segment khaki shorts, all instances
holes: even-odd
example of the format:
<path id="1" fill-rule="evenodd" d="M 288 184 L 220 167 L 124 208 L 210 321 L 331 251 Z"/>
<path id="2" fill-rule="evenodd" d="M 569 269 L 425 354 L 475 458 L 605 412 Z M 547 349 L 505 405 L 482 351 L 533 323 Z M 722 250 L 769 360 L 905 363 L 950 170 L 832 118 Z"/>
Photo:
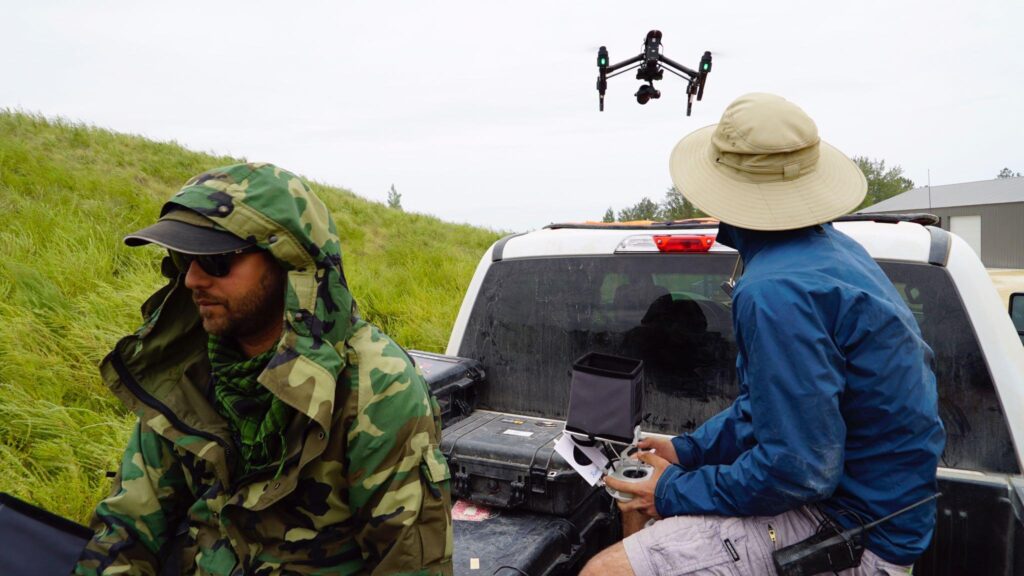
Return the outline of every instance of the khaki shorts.
<path id="1" fill-rule="evenodd" d="M 808 538 L 818 529 L 818 518 L 805 507 L 772 517 L 754 517 L 682 516 L 663 519 L 627 538 L 623 542 L 628 559 L 636 576 L 699 575 L 747 576 L 776 574 L 772 558 L 772 551 Z M 911 567 L 894 565 L 883 560 L 867 549 L 862 557 L 860 566 L 839 573 L 844 576 L 892 576 L 909 574 Z M 770 536 L 773 532 L 775 538 L 774 543 Z"/>

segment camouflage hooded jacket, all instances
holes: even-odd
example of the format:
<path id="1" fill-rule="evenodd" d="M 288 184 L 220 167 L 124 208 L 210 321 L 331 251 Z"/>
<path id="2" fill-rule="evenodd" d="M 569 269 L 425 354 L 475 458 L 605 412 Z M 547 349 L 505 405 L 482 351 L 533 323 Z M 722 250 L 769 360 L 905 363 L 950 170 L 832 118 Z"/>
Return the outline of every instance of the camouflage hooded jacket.
<path id="1" fill-rule="evenodd" d="M 237 456 L 226 422 L 207 401 L 210 383 L 207 337 L 181 275 L 156 293 L 143 306 L 145 323 L 138 332 L 121 340 L 101 365 L 101 374 L 114 393 L 139 416 L 109 497 L 98 505 L 92 523 L 95 533 L 76 567 L 76 574 L 160 574 L 165 562 L 181 563 L 181 574 L 226 575 L 249 574 L 430 574 L 451 573 L 452 535 L 448 468 L 437 447 L 441 433 L 437 406 L 404 350 L 377 329 L 359 318 L 344 278 L 336 227 L 325 206 L 298 177 L 271 165 L 240 165 L 212 170 L 192 179 L 164 206 L 164 213 L 176 204 L 203 214 L 221 227 L 268 250 L 288 272 L 283 335 L 259 382 L 298 412 L 288 427 L 284 470 L 233 478 Z M 184 542 L 184 551 L 173 550 L 175 542 Z"/>

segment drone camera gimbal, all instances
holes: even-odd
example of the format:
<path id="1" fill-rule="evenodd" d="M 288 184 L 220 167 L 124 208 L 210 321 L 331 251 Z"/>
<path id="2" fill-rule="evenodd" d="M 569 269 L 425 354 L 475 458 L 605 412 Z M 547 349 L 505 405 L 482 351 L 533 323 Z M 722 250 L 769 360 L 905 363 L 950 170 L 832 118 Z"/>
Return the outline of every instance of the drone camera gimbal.
<path id="1" fill-rule="evenodd" d="M 693 100 L 702 100 L 707 75 L 711 71 L 712 57 L 710 51 L 705 51 L 700 61 L 699 69 L 695 71 L 668 58 L 662 52 L 662 33 L 656 29 L 647 33 L 641 54 L 615 64 L 610 64 L 607 47 L 603 46 L 599 47 L 597 62 L 599 73 L 597 84 L 599 95 L 599 110 L 604 111 L 604 100 L 608 79 L 635 68 L 637 79 L 645 82 L 634 95 L 641 106 L 653 99 L 659 99 L 662 93 L 654 87 L 654 82 L 662 80 L 665 70 L 687 80 L 687 116 L 691 115 Z"/>

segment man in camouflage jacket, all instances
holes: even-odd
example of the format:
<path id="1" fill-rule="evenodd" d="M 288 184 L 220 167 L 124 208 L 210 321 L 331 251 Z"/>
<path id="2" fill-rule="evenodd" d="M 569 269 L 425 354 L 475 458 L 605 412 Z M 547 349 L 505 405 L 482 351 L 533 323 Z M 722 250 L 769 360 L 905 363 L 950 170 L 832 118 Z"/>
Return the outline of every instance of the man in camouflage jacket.
<path id="1" fill-rule="evenodd" d="M 450 574 L 452 537 L 449 471 L 437 446 L 440 438 L 439 409 L 408 356 L 386 335 L 358 317 L 356 305 L 346 285 L 335 224 L 323 203 L 301 179 L 272 165 L 242 164 L 212 170 L 190 180 L 163 208 L 160 222 L 125 238 L 130 246 L 153 242 L 173 250 L 163 269 L 172 279 L 143 305 L 144 324 L 136 333 L 122 339 L 101 365 L 102 376 L 116 396 L 139 415 L 110 495 L 98 505 L 92 523 L 95 533 L 76 567 L 76 575 L 194 573 L 204 575 L 275 574 Z M 253 470 L 241 458 L 236 429 L 213 399 L 218 381 L 212 377 L 208 333 L 216 335 L 218 315 L 245 315 L 245 306 L 218 294 L 211 283 L 236 281 L 246 258 L 259 257 L 277 270 L 279 300 L 269 325 L 278 335 L 266 342 L 268 361 L 257 373 L 259 384 L 288 417 L 274 465 Z M 213 231 L 240 244 L 232 254 L 209 254 L 202 240 Z M 182 231 L 187 249 L 165 241 Z M 273 292 L 272 273 L 259 280 L 262 288 Z"/>

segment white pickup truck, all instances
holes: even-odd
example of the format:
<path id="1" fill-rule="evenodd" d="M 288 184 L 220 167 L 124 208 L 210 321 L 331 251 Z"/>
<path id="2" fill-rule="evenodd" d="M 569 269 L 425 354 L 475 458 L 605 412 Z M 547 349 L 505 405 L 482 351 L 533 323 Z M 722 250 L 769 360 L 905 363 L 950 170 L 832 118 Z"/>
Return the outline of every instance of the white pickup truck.
<path id="1" fill-rule="evenodd" d="M 478 392 L 478 409 L 564 421 L 569 393 L 567 371 L 573 359 L 592 351 L 644 359 L 646 432 L 672 435 L 692 430 L 731 403 L 737 391 L 730 299 L 719 286 L 732 275 L 737 258 L 735 251 L 713 242 L 717 227 L 707 221 L 633 225 L 564 224 L 505 238 L 492 245 L 476 269 L 450 338 L 446 354 L 480 360 L 488 379 Z M 901 217 L 856 215 L 838 220 L 834 227 L 861 243 L 884 270 L 908 304 L 935 353 L 940 410 L 948 436 L 939 474 L 938 524 L 931 547 L 915 566 L 915 575 L 1024 574 L 1024 348 L 982 264 L 965 241 L 929 224 L 926 214 Z M 575 542 L 586 549 L 584 556 L 547 573 L 572 572 L 600 545 Z"/>

